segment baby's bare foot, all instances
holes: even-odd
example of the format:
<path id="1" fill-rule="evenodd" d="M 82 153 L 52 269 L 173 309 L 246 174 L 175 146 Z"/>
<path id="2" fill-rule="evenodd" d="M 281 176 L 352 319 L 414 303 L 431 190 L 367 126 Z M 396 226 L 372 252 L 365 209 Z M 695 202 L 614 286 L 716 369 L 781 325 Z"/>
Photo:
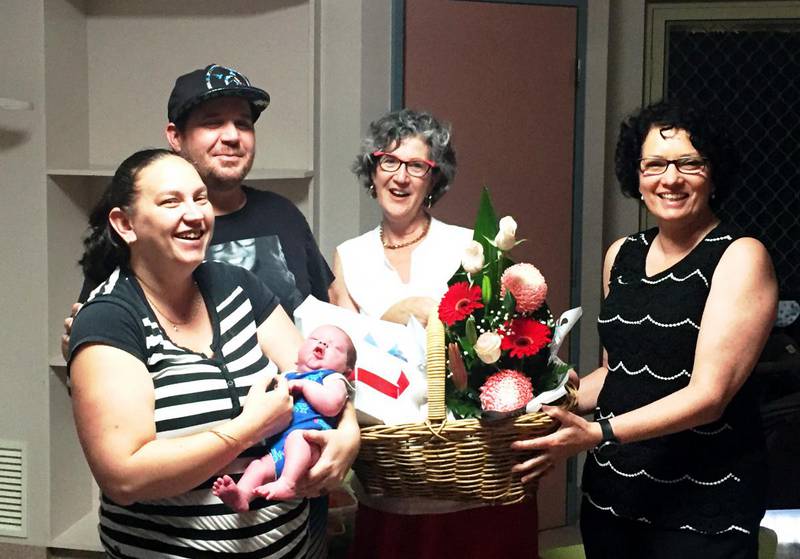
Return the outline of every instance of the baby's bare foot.
<path id="1" fill-rule="evenodd" d="M 296 488 L 295 484 L 286 480 L 279 479 L 272 482 L 255 488 L 254 493 L 259 496 L 263 497 L 270 500 L 288 500 L 297 498 Z"/>
<path id="2" fill-rule="evenodd" d="M 241 512 L 249 510 L 249 500 L 247 496 L 243 495 L 232 479 L 227 474 L 222 477 L 217 479 L 212 486 L 212 493 L 219 498 L 228 506 L 232 509 Z"/>

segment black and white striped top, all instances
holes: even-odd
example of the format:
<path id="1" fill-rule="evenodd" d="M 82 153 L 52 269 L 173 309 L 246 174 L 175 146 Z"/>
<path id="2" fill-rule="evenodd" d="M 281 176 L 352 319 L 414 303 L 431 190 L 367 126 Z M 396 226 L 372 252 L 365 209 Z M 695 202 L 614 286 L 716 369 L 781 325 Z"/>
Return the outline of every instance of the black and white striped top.
<path id="1" fill-rule="evenodd" d="M 124 350 L 142 361 L 150 372 L 155 391 L 155 425 L 158 438 L 178 437 L 208 430 L 238 415 L 249 387 L 260 376 L 265 374 L 269 364 L 258 343 L 256 330 L 279 302 L 254 275 L 244 269 L 217 262 L 205 262 L 194 273 L 213 327 L 212 358 L 173 344 L 159 324 L 133 274 L 119 269 L 94 291 L 75 319 L 70 340 L 70 357 L 84 343 L 101 343 Z M 129 506 L 121 506 L 102 495 L 100 507 L 100 536 L 108 555 L 118 558 L 192 557 L 220 556 L 288 558 L 305 556 L 308 545 L 308 501 L 303 499 L 281 502 L 254 499 L 247 513 L 234 513 L 211 493 L 212 478 L 193 490 L 175 497 L 134 503 Z M 261 457 L 269 450 L 258 444 L 244 452 L 229 468 L 228 474 L 237 480 L 246 465 L 246 458 Z"/>
<path id="2" fill-rule="evenodd" d="M 584 473 L 584 489 L 588 502 L 604 512 L 665 528 L 700 532 L 708 534 L 754 532 L 764 512 L 765 470 L 764 444 L 752 380 L 747 382 L 731 401 L 719 421 L 667 436 L 622 445 L 618 453 L 608 457 L 601 452 L 589 452 Z M 628 238 L 622 245 L 611 270 L 609 290 L 598 320 L 601 339 L 608 355 L 608 375 L 598 398 L 597 418 L 612 417 L 643 406 L 685 387 L 690 380 L 701 320 L 716 266 L 725 250 L 740 236 L 733 228 L 719 224 L 679 263 L 651 277 L 645 274 L 645 258 L 658 229 L 651 229 Z"/>

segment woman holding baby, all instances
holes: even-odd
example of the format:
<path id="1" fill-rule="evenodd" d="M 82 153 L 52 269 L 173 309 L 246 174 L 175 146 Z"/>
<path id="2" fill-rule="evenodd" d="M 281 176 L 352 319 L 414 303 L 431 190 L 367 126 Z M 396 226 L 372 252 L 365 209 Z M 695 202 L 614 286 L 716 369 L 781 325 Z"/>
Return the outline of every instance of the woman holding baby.
<path id="1" fill-rule="evenodd" d="M 212 494 L 212 481 L 221 474 L 238 477 L 248 462 L 269 452 L 264 440 L 284 430 L 292 419 L 292 397 L 285 377 L 267 371 L 271 360 L 283 371 L 293 370 L 303 339 L 271 293 L 247 270 L 204 259 L 215 221 L 205 186 L 191 163 L 166 150 L 155 149 L 136 152 L 121 164 L 92 215 L 82 263 L 86 275 L 103 280 L 74 319 L 68 363 L 76 426 L 89 466 L 102 491 L 99 533 L 107 554 L 112 557 L 160 557 L 243 554 L 253 557 L 292 556 L 305 557 L 310 544 L 307 533 L 308 501 L 305 497 L 280 502 L 255 499 L 245 512 L 235 513 Z M 314 497 L 340 481 L 358 450 L 358 430 L 351 407 L 347 406 L 338 428 L 314 439 L 330 446 L 326 466 L 297 485 L 299 494 Z"/>

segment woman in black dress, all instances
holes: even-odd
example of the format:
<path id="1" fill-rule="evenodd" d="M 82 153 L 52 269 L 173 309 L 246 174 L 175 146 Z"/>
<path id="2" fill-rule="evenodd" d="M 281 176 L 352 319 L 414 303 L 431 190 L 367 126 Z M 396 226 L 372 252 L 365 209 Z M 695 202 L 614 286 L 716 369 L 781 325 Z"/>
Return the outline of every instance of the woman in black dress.
<path id="1" fill-rule="evenodd" d="M 553 461 L 588 450 L 584 474 L 581 529 L 588 558 L 757 558 L 758 525 L 764 512 L 765 459 L 755 396 L 749 378 L 776 316 L 777 286 L 771 261 L 763 245 L 719 220 L 714 211 L 730 189 L 738 160 L 719 122 L 690 107 L 661 102 L 642 109 L 622 124 L 616 155 L 616 172 L 624 194 L 642 199 L 658 226 L 615 241 L 606 254 L 603 277 L 605 297 L 598 323 L 604 350 L 603 365 L 581 381 L 576 415 L 554 407 L 545 410 L 563 425 L 551 436 L 515 443 L 517 449 L 542 452 L 516 467 L 529 482 L 548 470 Z M 579 416 L 594 411 L 594 422 Z"/>

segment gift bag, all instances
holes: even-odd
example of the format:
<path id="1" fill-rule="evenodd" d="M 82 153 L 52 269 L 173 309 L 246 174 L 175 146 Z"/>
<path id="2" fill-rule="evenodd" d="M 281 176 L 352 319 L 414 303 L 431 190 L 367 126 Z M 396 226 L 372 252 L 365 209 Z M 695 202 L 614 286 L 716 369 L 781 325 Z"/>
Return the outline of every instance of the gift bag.
<path id="1" fill-rule="evenodd" d="M 309 296 L 294 312 L 295 323 L 304 336 L 320 325 L 331 324 L 339 327 L 349 335 L 357 351 L 356 366 L 351 379 L 355 387 L 354 403 L 360 425 L 390 425 L 414 422 L 424 418 L 427 387 L 424 371 L 425 365 L 425 330 L 415 321 L 406 326 L 368 317 L 359 313 L 330 304 Z"/>

